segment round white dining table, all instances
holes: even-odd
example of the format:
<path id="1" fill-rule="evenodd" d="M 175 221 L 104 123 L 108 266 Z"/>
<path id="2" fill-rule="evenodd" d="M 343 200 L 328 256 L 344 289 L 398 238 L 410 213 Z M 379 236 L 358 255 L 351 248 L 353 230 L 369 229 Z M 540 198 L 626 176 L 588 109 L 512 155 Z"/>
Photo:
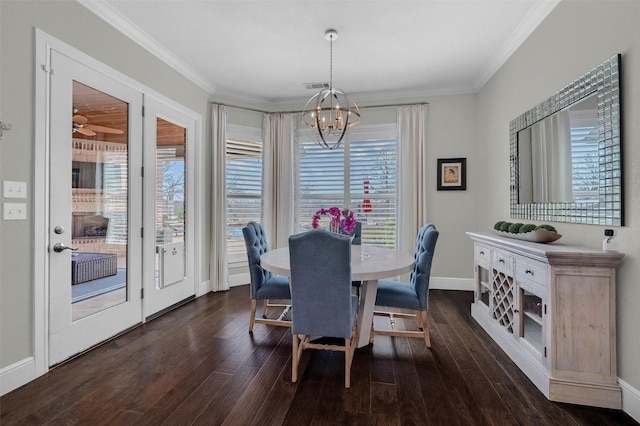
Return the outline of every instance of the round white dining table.
<path id="1" fill-rule="evenodd" d="M 399 251 L 364 245 L 352 245 L 351 262 L 351 276 L 353 281 L 362 281 L 360 292 L 359 308 L 357 320 L 358 340 L 357 347 L 363 347 L 369 344 L 371 326 L 373 318 L 378 281 L 380 279 L 398 276 L 411 271 L 414 265 L 414 259 L 412 255 Z M 285 247 L 266 252 L 261 257 L 261 267 L 275 274 L 290 276 L 289 248 Z"/>

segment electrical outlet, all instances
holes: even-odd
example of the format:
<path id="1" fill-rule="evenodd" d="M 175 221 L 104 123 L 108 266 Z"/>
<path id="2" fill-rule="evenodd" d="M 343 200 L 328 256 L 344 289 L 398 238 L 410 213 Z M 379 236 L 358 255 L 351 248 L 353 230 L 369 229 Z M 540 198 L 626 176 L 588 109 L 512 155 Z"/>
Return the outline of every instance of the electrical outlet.
<path id="1" fill-rule="evenodd" d="M 615 234 L 613 229 L 605 229 L 604 231 L 604 235 L 607 237 L 614 237 Z"/>
<path id="2" fill-rule="evenodd" d="M 9 181 L 5 180 L 4 185 L 3 196 L 6 198 L 27 198 L 27 183 L 23 182 Z"/>
<path id="3" fill-rule="evenodd" d="M 4 203 L 3 208 L 3 220 L 22 220 L 26 219 L 26 213 L 27 208 L 25 203 Z"/>

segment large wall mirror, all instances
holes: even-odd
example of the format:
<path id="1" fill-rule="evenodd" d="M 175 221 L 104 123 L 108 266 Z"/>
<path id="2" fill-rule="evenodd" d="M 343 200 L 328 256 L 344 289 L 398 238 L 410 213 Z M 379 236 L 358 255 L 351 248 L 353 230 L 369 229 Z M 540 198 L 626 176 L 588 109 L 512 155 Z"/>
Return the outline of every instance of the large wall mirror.
<path id="1" fill-rule="evenodd" d="M 511 121 L 510 128 L 511 198 L 511 217 L 522 219 L 604 225 L 623 226 L 623 185 L 620 110 L 620 55 L 615 55 L 538 105 Z"/>

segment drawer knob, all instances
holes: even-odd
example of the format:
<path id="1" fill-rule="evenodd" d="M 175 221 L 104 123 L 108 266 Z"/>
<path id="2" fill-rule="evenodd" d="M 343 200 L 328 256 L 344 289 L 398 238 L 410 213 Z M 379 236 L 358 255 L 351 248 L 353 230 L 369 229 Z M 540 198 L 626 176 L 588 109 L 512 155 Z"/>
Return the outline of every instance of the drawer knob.
<path id="1" fill-rule="evenodd" d="M 485 251 L 483 251 L 478 252 L 482 255 L 486 254 L 483 252 Z"/>
<path id="2" fill-rule="evenodd" d="M 498 259 L 499 263 L 503 263 L 504 264 L 505 263 L 504 259 L 499 259 L 499 261 Z"/>
<path id="3" fill-rule="evenodd" d="M 525 269 L 525 274 L 535 275 L 533 274 L 535 273 L 531 270 L 527 269 L 526 271 Z"/>

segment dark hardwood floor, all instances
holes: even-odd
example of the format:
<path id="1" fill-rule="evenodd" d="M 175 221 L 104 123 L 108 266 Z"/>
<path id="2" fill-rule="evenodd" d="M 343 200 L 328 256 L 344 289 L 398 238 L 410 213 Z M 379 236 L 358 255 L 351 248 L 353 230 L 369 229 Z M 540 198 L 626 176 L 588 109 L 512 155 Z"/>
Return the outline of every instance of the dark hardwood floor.
<path id="1" fill-rule="evenodd" d="M 0 398 L 0 425 L 58 424 L 63 425 L 188 425 L 192 424 L 319 425 L 327 424 L 392 425 L 616 425 L 637 424 L 624 412 L 549 402 L 470 317 L 471 292 L 431 290 L 430 297 L 431 351 L 418 339 L 377 336 L 373 346 L 357 350 L 353 360 L 351 389 L 344 389 L 344 353 L 305 350 L 301 365 L 304 373 L 298 383 L 291 384 L 291 329 L 261 325 L 255 325 L 253 336 L 248 333 L 249 287 L 236 287 L 227 292 L 208 294 L 53 369 L 46 375 Z"/>

